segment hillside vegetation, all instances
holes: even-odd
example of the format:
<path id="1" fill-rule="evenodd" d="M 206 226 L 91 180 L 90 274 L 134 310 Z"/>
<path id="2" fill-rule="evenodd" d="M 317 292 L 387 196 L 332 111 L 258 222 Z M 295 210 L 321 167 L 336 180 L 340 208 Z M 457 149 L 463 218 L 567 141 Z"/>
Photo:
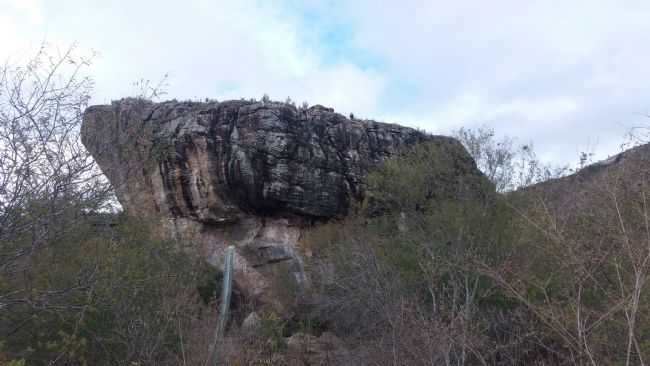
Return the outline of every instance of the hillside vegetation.
<path id="1" fill-rule="evenodd" d="M 235 292 L 232 303 L 233 313 L 220 351 L 225 365 L 645 365 L 650 358 L 650 301 L 646 282 L 650 274 L 650 220 L 648 210 L 648 145 L 630 150 L 606 164 L 591 165 L 570 176 L 540 164 L 531 148 L 500 143 L 489 130 L 460 130 L 457 135 L 486 175 L 470 177 L 453 173 L 454 162 L 428 141 L 403 150 L 367 175 L 367 193 L 347 217 L 314 226 L 300 241 L 309 255 L 305 266 L 313 282 L 308 292 L 297 294 L 292 311 L 283 315 L 259 308 Z M 195 243 L 163 238 L 157 224 L 116 212 L 110 189 L 79 142 L 79 124 L 93 83 L 76 74 L 86 63 L 68 54 L 56 62 L 42 55 L 26 67 L 0 70 L 0 277 L 0 365 L 206 365 L 215 324 L 220 274 L 186 249 Z M 258 309 L 259 318 L 247 325 L 243 317 Z"/>
<path id="2" fill-rule="evenodd" d="M 367 207 L 362 207 L 356 217 L 318 229 L 313 235 L 325 263 L 333 264 L 321 285 L 328 301 L 319 305 L 321 315 L 338 334 L 356 340 L 361 347 L 370 347 L 371 364 L 454 364 L 514 365 L 519 364 L 559 365 L 588 364 L 596 365 L 643 364 L 648 356 L 648 295 L 645 287 L 650 256 L 647 196 L 647 148 L 632 150 L 616 165 L 587 168 L 575 175 L 544 182 L 506 194 L 492 195 L 487 191 L 484 200 L 442 199 L 436 195 L 436 156 L 427 155 L 426 145 L 393 159 L 369 177 L 373 197 L 393 208 L 379 217 L 367 217 Z M 548 174 L 546 168 L 535 174 Z"/>

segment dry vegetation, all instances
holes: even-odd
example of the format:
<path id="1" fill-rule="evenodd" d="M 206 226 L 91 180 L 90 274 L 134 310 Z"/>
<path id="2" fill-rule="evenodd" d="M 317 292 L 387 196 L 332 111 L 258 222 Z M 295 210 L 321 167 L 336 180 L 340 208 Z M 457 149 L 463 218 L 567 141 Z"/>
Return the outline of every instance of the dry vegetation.
<path id="1" fill-rule="evenodd" d="M 648 329 L 650 310 L 646 285 L 650 267 L 650 228 L 648 218 L 648 155 L 646 149 L 636 150 L 615 165 L 593 167 L 578 174 L 540 184 L 480 201 L 456 197 L 431 199 L 427 193 L 436 188 L 437 179 L 417 179 L 412 174 L 435 171 L 437 156 L 427 156 L 427 148 L 421 146 L 390 161 L 369 178 L 372 196 L 394 199 L 400 204 L 380 217 L 369 217 L 361 210 L 358 217 L 320 229 L 312 234 L 320 247 L 325 275 L 320 282 L 329 302 L 321 303 L 321 314 L 336 333 L 362 348 L 372 347 L 370 365 L 645 365 L 649 356 Z M 491 176 L 499 187 L 518 187 L 522 172 L 500 172 L 502 166 L 512 168 L 511 161 L 522 161 L 515 150 L 509 159 L 506 154 L 477 154 L 478 159 L 499 156 L 497 173 Z M 550 170 L 531 160 L 530 149 L 524 158 L 528 182 L 545 181 Z M 504 148 L 483 131 L 465 131 L 464 136 L 476 141 L 483 137 L 480 148 Z"/>
<path id="2" fill-rule="evenodd" d="M 315 254 L 308 265 L 313 281 L 312 294 L 288 317 L 260 310 L 259 324 L 252 330 L 239 327 L 252 308 L 241 297 L 220 350 L 227 365 L 646 365 L 650 360 L 650 301 L 646 285 L 650 271 L 650 225 L 647 184 L 649 151 L 640 148 L 615 165 L 589 168 L 573 176 L 556 179 L 563 172 L 539 164 L 530 145 L 519 147 L 511 140 L 496 140 L 488 129 L 458 131 L 458 135 L 488 177 L 458 181 L 448 174 L 450 161 L 425 144 L 396 156 L 368 177 L 369 197 L 349 218 L 314 228 L 305 239 Z M 155 226 L 108 212 L 113 197 L 86 151 L 79 144 L 79 122 L 93 83 L 80 75 L 89 62 L 75 57 L 73 50 L 53 58 L 43 51 L 23 68 L 6 66 L 0 70 L 0 365 L 206 365 L 216 319 L 217 274 L 177 248 L 190 244 L 159 240 L 153 233 Z"/>

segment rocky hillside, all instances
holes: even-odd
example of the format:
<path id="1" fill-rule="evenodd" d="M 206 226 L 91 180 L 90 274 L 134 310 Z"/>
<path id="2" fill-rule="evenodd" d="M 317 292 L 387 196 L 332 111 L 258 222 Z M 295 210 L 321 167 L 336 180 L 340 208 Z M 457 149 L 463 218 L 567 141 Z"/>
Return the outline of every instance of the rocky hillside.
<path id="1" fill-rule="evenodd" d="M 558 178 L 549 180 L 521 189 L 512 196 L 526 206 L 536 206 L 543 202 L 557 217 L 574 215 L 576 211 L 583 210 L 593 202 L 600 201 L 605 197 L 611 196 L 619 185 L 623 183 L 630 186 L 645 187 L 646 183 L 650 177 L 648 167 L 650 163 L 650 144 L 643 144 L 626 150 L 607 159 L 588 165 L 572 174 Z M 524 212 L 530 209 L 530 207 L 522 207 Z"/>
<path id="2" fill-rule="evenodd" d="M 108 105 L 92 106 L 86 110 L 82 130 L 82 140 L 115 188 L 120 202 L 128 213 L 142 217 L 161 217 L 173 233 L 193 240 L 200 255 L 218 267 L 225 245 L 236 245 L 236 284 L 246 295 L 280 308 L 289 297 L 284 295 L 288 287 L 297 292 L 310 285 L 304 267 L 304 258 L 311 253 L 301 249 L 300 240 L 305 227 L 330 219 L 345 216 L 354 202 L 361 202 L 365 195 L 365 177 L 369 170 L 404 147 L 428 140 L 453 163 L 446 165 L 446 176 L 481 176 L 475 164 L 458 141 L 448 137 L 432 136 L 410 128 L 367 120 L 348 119 L 329 108 L 317 105 L 307 109 L 300 109 L 284 103 L 239 101 L 215 102 L 175 102 L 155 103 L 133 99 L 124 99 Z M 446 180 L 440 185 L 454 185 L 453 180 Z"/>

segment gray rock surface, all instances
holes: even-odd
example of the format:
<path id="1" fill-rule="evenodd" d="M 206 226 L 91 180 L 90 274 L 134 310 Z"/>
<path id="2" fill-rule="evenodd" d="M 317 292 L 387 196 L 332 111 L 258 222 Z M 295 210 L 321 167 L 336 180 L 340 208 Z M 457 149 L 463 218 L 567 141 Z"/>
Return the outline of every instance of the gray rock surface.
<path id="1" fill-rule="evenodd" d="M 262 320 L 256 312 L 251 312 L 243 321 L 241 327 L 242 330 L 246 333 L 250 334 L 254 334 L 258 332 L 261 327 L 261 324 Z"/>
<path id="2" fill-rule="evenodd" d="M 444 136 L 432 136 L 410 128 L 367 120 L 351 120 L 321 105 L 301 110 L 285 103 L 241 101 L 213 102 L 171 102 L 156 103 L 135 99 L 124 99 L 108 105 L 91 106 L 85 111 L 81 139 L 115 188 L 119 200 L 126 212 L 140 217 L 161 218 L 174 235 L 180 235 L 194 243 L 199 254 L 216 266 L 220 265 L 224 247 L 235 244 L 235 283 L 245 294 L 280 308 L 291 302 L 291 297 L 310 285 L 304 269 L 304 259 L 310 255 L 301 249 L 301 232 L 312 223 L 346 215 L 353 202 L 364 198 L 365 178 L 369 170 L 403 147 L 425 141 L 431 142 L 465 165 L 448 174 L 480 174 L 458 141 Z"/>
<path id="3" fill-rule="evenodd" d="M 363 179 L 368 170 L 402 146 L 433 139 L 451 140 L 445 137 L 434 137 L 402 126 L 371 121 L 350 120 L 328 108 L 316 106 L 302 111 L 283 103 L 267 103 L 236 101 L 219 103 L 167 102 L 158 104 L 132 99 L 126 99 L 107 105 L 90 107 L 86 110 L 82 134 L 83 141 L 117 189 L 120 201 L 126 210 L 149 214 L 151 210 L 175 217 L 187 217 L 204 222 L 221 222 L 235 220 L 243 214 L 266 216 L 293 214 L 305 217 L 329 218 L 346 213 L 352 199 L 362 199 L 364 188 Z"/>

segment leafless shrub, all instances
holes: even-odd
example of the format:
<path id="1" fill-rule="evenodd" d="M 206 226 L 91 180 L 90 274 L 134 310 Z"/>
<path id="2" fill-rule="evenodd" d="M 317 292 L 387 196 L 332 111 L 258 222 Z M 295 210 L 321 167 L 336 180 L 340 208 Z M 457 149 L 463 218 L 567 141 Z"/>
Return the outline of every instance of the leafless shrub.
<path id="1" fill-rule="evenodd" d="M 133 83 L 134 90 L 133 97 L 137 99 L 152 101 L 161 99 L 163 96 L 167 95 L 167 89 L 169 86 L 169 74 L 164 74 L 162 78 L 156 83 L 152 82 L 150 79 L 146 79 L 142 78 L 137 81 Z M 210 101 L 206 97 L 206 102 Z"/>
<path id="2" fill-rule="evenodd" d="M 5 64 L 0 71 L 0 273 L 9 276 L 19 271 L 26 258 L 58 235 L 74 228 L 74 215 L 70 215 L 71 211 L 79 213 L 85 210 L 96 210 L 107 204 L 111 195 L 110 189 L 90 155 L 79 141 L 79 129 L 83 112 L 90 98 L 94 83 L 85 73 L 92 60 L 79 56 L 74 46 L 62 52 L 54 52 L 44 44 L 34 57 L 22 65 Z M 9 299 L 0 294 L 0 303 L 6 304 Z"/>
<path id="3" fill-rule="evenodd" d="M 541 323 L 540 331 L 550 335 L 543 341 L 548 349 L 564 356 L 565 364 L 580 365 L 624 364 L 645 365 L 649 357 L 646 338 L 650 309 L 645 285 L 650 275 L 650 241 L 648 217 L 647 157 L 638 154 L 630 157 L 622 164 L 603 168 L 594 172 L 585 171 L 577 176 L 554 182 L 552 186 L 544 184 L 524 192 L 530 199 L 512 205 L 517 213 L 517 225 L 521 231 L 510 259 L 496 266 L 483 265 L 481 270 L 534 315 Z"/>
<path id="4" fill-rule="evenodd" d="M 533 143 L 519 144 L 514 138 L 506 136 L 498 138 L 493 129 L 485 126 L 475 129 L 461 128 L 453 132 L 453 136 L 462 143 L 476 162 L 479 168 L 495 185 L 498 192 L 508 192 L 567 174 L 570 170 L 564 166 L 557 167 L 541 162 L 536 155 Z"/>

